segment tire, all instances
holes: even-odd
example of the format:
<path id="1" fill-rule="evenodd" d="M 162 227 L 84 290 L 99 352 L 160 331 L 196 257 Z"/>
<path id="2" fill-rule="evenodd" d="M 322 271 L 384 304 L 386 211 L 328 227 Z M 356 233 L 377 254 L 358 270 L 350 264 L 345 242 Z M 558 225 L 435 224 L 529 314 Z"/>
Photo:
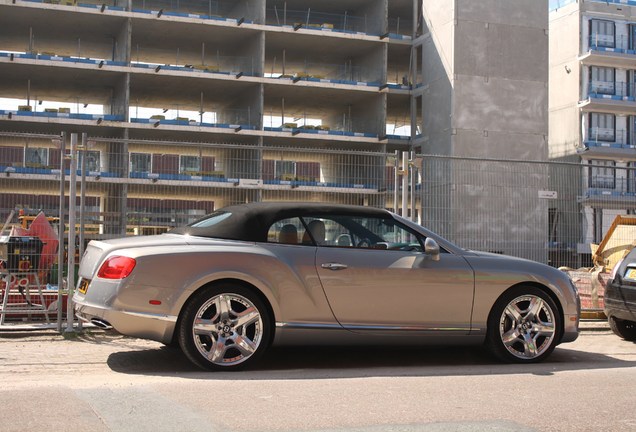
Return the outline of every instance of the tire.
<path id="1" fill-rule="evenodd" d="M 256 362 L 263 354 L 269 343 L 272 330 L 272 320 L 266 306 L 254 292 L 241 286 L 229 284 L 223 284 L 205 288 L 196 294 L 186 303 L 178 331 L 178 340 L 182 350 L 189 360 L 202 369 L 231 371 L 243 369 Z"/>
<path id="2" fill-rule="evenodd" d="M 486 345 L 495 356 L 504 362 L 525 363 L 533 363 L 541 361 L 551 354 L 561 338 L 562 328 L 562 316 L 555 303 L 549 295 L 540 289 L 530 286 L 520 286 L 511 289 L 504 293 L 497 301 L 491 311 L 488 322 Z"/>
<path id="3" fill-rule="evenodd" d="M 627 341 L 636 341 L 636 322 L 627 320 L 623 320 L 610 316 L 608 319 L 609 325 L 612 331 L 618 336 Z"/>

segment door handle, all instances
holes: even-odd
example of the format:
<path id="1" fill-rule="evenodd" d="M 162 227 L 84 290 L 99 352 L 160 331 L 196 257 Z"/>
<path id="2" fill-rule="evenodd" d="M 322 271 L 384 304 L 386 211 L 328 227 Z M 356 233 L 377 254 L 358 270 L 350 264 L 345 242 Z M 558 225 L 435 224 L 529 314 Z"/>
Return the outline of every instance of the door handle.
<path id="1" fill-rule="evenodd" d="M 348 266 L 344 264 L 338 263 L 324 263 L 320 266 L 325 269 L 336 270 L 342 270 L 348 268 Z"/>

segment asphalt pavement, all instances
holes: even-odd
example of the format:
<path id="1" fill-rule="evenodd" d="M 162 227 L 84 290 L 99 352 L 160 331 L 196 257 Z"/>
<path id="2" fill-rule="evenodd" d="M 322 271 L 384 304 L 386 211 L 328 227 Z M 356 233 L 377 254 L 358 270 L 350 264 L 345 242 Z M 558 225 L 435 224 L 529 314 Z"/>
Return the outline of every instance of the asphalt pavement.
<path id="1" fill-rule="evenodd" d="M 633 409 L 633 389 L 636 385 L 636 345 L 613 335 L 604 321 L 582 321 L 581 336 L 576 341 L 559 346 L 545 362 L 529 365 L 501 364 L 480 347 L 426 347 L 407 349 L 364 347 L 309 347 L 305 349 L 282 347 L 271 350 L 256 368 L 240 372 L 203 372 L 191 364 L 180 351 L 152 341 L 126 337 L 90 326 L 84 331 L 58 334 L 55 326 L 5 326 L 0 333 L 0 432 L 89 430 L 93 432 L 149 432 L 181 430 L 215 432 L 344 432 L 549 431 L 636 431 L 636 416 Z"/>

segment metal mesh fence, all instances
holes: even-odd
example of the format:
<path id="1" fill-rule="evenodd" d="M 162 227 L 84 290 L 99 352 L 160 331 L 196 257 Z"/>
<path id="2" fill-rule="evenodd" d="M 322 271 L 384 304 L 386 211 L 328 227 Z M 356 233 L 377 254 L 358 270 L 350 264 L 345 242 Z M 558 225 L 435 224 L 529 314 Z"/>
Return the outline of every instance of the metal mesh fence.
<path id="1" fill-rule="evenodd" d="M 156 227 L 168 228 L 190 222 L 216 208 L 235 203 L 260 200 L 332 201 L 357 204 L 383 205 L 384 192 L 387 188 L 385 174 L 386 154 L 374 152 L 278 147 L 258 144 L 201 142 L 171 142 L 89 137 L 84 148 L 80 148 L 75 156 L 78 165 L 77 180 L 85 190 L 85 219 L 91 226 L 88 237 L 100 238 L 160 231 Z M 11 212 L 33 214 L 42 211 L 48 216 L 58 216 L 60 171 L 64 167 L 67 195 L 71 161 L 67 152 L 62 158 L 59 137 L 21 134 L 4 134 L 0 139 L 0 160 L 2 196 L 0 203 L 0 219 L 5 220 Z M 85 160 L 84 181 L 80 170 Z M 79 205 L 79 193 L 75 205 Z"/>
<path id="2" fill-rule="evenodd" d="M 581 196 L 583 192 L 581 182 L 583 167 L 577 163 L 535 162 L 425 156 L 422 160 L 422 223 L 435 231 L 466 248 L 522 257 L 558 266 L 578 267 L 586 257 L 576 253 L 577 245 L 584 243 Z"/>
<path id="3" fill-rule="evenodd" d="M 88 136 L 86 147 L 77 151 L 78 181 L 85 193 L 85 216 L 88 239 L 159 232 L 192 221 L 216 208 L 235 203 L 260 200 L 319 201 L 369 205 L 394 209 L 396 169 L 401 173 L 393 153 L 337 149 L 277 147 L 263 144 L 127 140 Z M 616 214 L 632 214 L 636 203 L 634 168 L 601 162 L 571 163 L 457 158 L 429 155 L 418 155 L 411 163 L 413 178 L 407 191 L 412 208 L 408 213 L 422 224 L 464 247 L 524 257 L 556 265 L 578 266 L 586 263 L 589 244 L 600 242 Z M 41 210 L 48 216 L 58 216 L 60 170 L 64 159 L 67 202 L 70 159 L 61 155 L 58 135 L 4 134 L 0 138 L 0 220 L 5 221 L 12 212 L 36 215 Z M 86 160 L 83 182 L 80 168 Z M 397 184 L 399 194 L 403 193 L 401 181 Z"/>
<path id="4" fill-rule="evenodd" d="M 255 201 L 306 201 L 351 204 L 387 208 L 405 215 L 463 247 L 527 258 L 559 267 L 591 266 L 592 245 L 600 243 L 616 216 L 634 214 L 636 210 L 636 168 L 630 165 L 597 161 L 569 163 L 463 158 L 429 155 L 412 155 L 407 166 L 401 166 L 400 154 L 381 151 L 358 151 L 311 146 L 298 148 L 265 144 L 262 137 L 235 143 L 213 142 L 154 141 L 86 136 L 74 157 L 76 167 L 76 196 L 70 199 L 71 156 L 68 145 L 62 152 L 59 135 L 0 133 L 0 222 L 3 233 L 44 238 L 34 263 L 42 284 L 56 285 L 58 280 L 57 232 L 69 229 L 69 213 L 67 209 L 73 204 L 79 213 L 75 230 L 81 238 L 77 243 L 80 250 L 89 240 L 163 233 L 173 227 L 189 223 L 216 209 L 232 204 Z M 51 231 L 28 231 L 39 213 L 53 226 Z M 64 199 L 60 200 L 61 174 L 64 173 Z"/>

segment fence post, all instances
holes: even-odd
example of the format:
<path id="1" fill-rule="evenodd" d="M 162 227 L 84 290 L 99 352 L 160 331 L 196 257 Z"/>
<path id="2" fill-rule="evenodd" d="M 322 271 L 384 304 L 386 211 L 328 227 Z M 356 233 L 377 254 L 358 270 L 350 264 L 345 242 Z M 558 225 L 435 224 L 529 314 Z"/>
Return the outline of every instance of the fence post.
<path id="1" fill-rule="evenodd" d="M 81 173 L 80 188 L 80 209 L 79 240 L 79 257 L 83 255 L 84 248 L 85 212 L 86 188 L 86 175 L 87 165 L 86 156 L 88 149 L 87 134 L 83 132 L 81 144 L 82 154 Z"/>
<path id="2" fill-rule="evenodd" d="M 63 304 L 62 300 L 63 278 L 64 250 L 65 209 L 65 163 L 66 141 L 66 133 L 62 131 L 60 139 L 60 177 L 58 234 L 58 258 L 57 262 L 58 278 L 57 321 L 57 331 L 62 334 L 62 310 Z"/>
<path id="3" fill-rule="evenodd" d="M 399 152 L 397 149 L 394 154 L 395 159 L 394 164 L 394 176 L 393 183 L 394 181 L 393 205 L 393 209 L 394 213 L 398 214 L 398 208 L 399 186 L 398 182 L 399 178 Z"/>
<path id="4" fill-rule="evenodd" d="M 72 133 L 70 143 L 71 147 L 70 168 L 69 197 L 69 231 L 68 235 L 67 272 L 67 321 L 66 332 L 73 332 L 73 320 L 74 322 L 73 312 L 72 297 L 74 292 L 75 276 L 75 224 L 76 202 L 76 192 L 77 162 L 76 158 L 77 148 L 77 133 Z"/>
<path id="5" fill-rule="evenodd" d="M 402 152 L 402 173 L 401 171 L 402 179 L 402 217 L 409 219 L 408 218 L 408 199 L 409 173 L 410 169 L 409 165 L 408 152 Z"/>
<path id="6" fill-rule="evenodd" d="M 409 167 L 410 189 L 409 191 L 410 195 L 410 202 L 411 214 L 410 221 L 417 222 L 416 214 L 415 210 L 416 198 L 416 184 L 417 168 L 415 164 L 415 152 L 411 150 L 410 154 Z"/>

